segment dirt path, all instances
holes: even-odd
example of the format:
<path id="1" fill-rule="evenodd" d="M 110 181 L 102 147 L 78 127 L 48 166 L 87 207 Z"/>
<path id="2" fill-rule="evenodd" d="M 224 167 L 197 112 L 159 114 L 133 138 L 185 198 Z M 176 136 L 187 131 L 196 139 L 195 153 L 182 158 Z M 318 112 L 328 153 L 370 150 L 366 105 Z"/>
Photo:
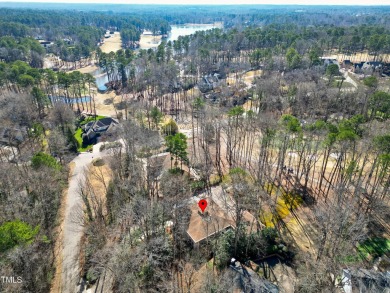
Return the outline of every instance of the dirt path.
<path id="1" fill-rule="evenodd" d="M 96 112 L 100 115 L 114 117 L 116 117 L 118 111 L 119 112 L 121 111 L 119 110 L 115 111 L 115 104 L 120 102 L 121 98 L 121 97 L 116 95 L 114 91 L 110 91 L 112 92 L 102 93 L 98 93 L 94 96 L 95 102 L 95 106 Z"/>

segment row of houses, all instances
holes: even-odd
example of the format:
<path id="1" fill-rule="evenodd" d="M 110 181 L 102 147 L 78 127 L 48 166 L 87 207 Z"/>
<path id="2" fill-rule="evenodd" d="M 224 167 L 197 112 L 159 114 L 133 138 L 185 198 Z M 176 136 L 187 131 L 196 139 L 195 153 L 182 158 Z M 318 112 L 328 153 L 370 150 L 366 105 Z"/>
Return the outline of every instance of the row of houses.
<path id="1" fill-rule="evenodd" d="M 352 71 L 356 73 L 364 73 L 362 72 L 372 73 L 376 72 L 380 74 L 389 75 L 390 75 L 390 63 L 386 63 L 378 61 L 369 61 L 367 62 L 360 62 L 351 64 L 350 66 L 352 66 Z M 349 65 L 346 59 L 343 63 L 346 64 L 345 66 Z"/>
<path id="2" fill-rule="evenodd" d="M 380 73 L 378 74 L 390 75 L 390 63 L 378 61 L 370 61 L 352 62 L 351 60 L 347 59 L 340 62 L 336 59 L 332 57 L 321 57 L 321 58 L 323 65 L 327 66 L 333 64 L 337 64 L 340 68 L 344 68 L 351 71 L 350 72 L 371 74 L 375 72 Z"/>

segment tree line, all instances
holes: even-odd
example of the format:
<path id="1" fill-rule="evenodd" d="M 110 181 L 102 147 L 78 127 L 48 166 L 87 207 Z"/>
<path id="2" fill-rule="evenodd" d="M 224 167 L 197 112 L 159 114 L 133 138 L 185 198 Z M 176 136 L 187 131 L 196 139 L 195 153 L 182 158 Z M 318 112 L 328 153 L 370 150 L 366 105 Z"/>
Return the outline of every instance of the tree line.
<path id="1" fill-rule="evenodd" d="M 195 274 L 203 265 L 208 271 L 199 292 L 228 292 L 233 285 L 228 265 L 232 256 L 243 262 L 262 262 L 264 257 L 277 254 L 293 269 L 296 289 L 300 292 L 318 292 L 335 289 L 342 267 L 370 267 L 372 261 L 355 254 L 366 238 L 383 236 L 389 213 L 390 139 L 389 135 L 390 97 L 387 83 L 375 72 L 347 89 L 337 66 L 323 65 L 320 58 L 326 50 L 371 51 L 378 57 L 388 52 L 388 32 L 386 25 L 338 26 L 300 26 L 298 18 L 293 24 L 270 24 L 260 28 L 250 24 L 227 30 L 216 29 L 180 38 L 174 42 L 162 42 L 156 50 L 141 50 L 135 54 L 130 48 L 107 54 L 96 50 L 99 66 L 107 73 L 109 84 L 121 97 L 125 112 L 116 134 L 120 142 L 110 146 L 111 156 L 104 161 L 110 168 L 109 183 L 98 168 L 91 172 L 79 190 L 85 208 L 80 216 L 85 228 L 85 241 L 82 246 L 82 277 L 92 283 L 105 280 L 115 292 L 143 291 L 152 292 L 195 292 Z M 0 63 L 1 119 L 9 129 L 26 127 L 28 140 L 22 144 L 14 144 L 15 160 L 3 148 L 1 153 L 0 216 L 0 232 L 1 276 L 12 272 L 24 278 L 17 291 L 48 292 L 53 271 L 53 253 L 54 225 L 61 192 L 67 179 L 65 164 L 73 158 L 75 149 L 73 135 L 77 112 L 93 112 L 94 77 L 76 71 L 68 73 L 36 68 L 30 62 L 10 60 Z M 236 229 L 206 240 L 196 251 L 187 233 L 190 223 L 191 211 L 188 204 L 199 191 L 211 195 L 215 188 L 232 200 L 233 221 Z M 105 14 L 76 12 L 74 29 L 82 36 L 86 34 L 86 44 L 98 37 L 99 27 L 85 28 L 91 22 L 129 29 L 129 47 L 143 26 L 133 18 L 126 27 L 126 16 L 118 17 L 116 23 L 106 23 L 111 16 Z M 70 11 L 60 17 L 57 11 L 41 20 L 30 17 L 30 12 L 23 12 L 22 23 L 33 23 L 33 30 L 51 31 L 46 25 L 74 19 Z M 306 251 L 292 235 L 291 221 L 303 229 L 302 237 L 310 247 Z M 106 198 L 102 199 L 95 191 L 91 178 L 100 181 Z M 250 227 L 243 218 L 247 211 L 255 217 L 254 225 Z M 163 152 L 170 153 L 168 168 L 158 155 Z M 52 103 L 48 96 L 63 96 L 65 103 Z M 279 20 L 281 16 L 267 14 L 263 21 Z M 0 284 L 1 291 L 10 292 L 16 288 Z M 387 16 L 372 16 L 372 23 Z M 288 11 L 288 17 L 297 18 L 297 13 Z M 93 98 L 87 102 L 81 98 L 87 94 Z M 353 17 L 347 14 L 343 22 L 348 23 Z M 197 179 L 190 175 L 191 169 L 196 171 Z M 164 30 L 157 22 L 153 29 Z M 247 72 L 254 75 L 248 83 Z M 5 36 L 4 44 L 13 41 Z M 231 20 L 237 20 L 240 15 L 233 15 Z"/>
<path id="2" fill-rule="evenodd" d="M 209 191 L 217 184 L 232 188 L 230 192 L 235 202 L 235 219 L 238 227 L 245 227 L 242 215 L 246 209 L 274 229 L 264 235 L 257 231 L 248 238 L 242 228 L 210 241 L 203 252 L 214 257 L 213 267 L 223 276 L 229 259 L 236 256 L 245 261 L 265 256 L 271 250 L 267 245 L 275 246 L 289 244 L 289 229 L 277 203 L 282 199 L 293 217 L 300 221 L 295 211 L 300 204 L 308 208 L 307 219 L 303 228 L 313 242 L 313 250 L 309 259 L 289 245 L 285 248 L 295 254 L 298 280 L 296 285 L 300 292 L 315 292 L 336 287 L 332 276 L 340 275 L 340 269 L 353 257 L 353 266 L 364 266 L 364 260 L 353 256 L 357 243 L 381 233 L 370 227 L 382 227 L 381 221 L 388 216 L 389 140 L 387 123 L 390 113 L 390 96 L 379 74 L 366 78 L 350 91 L 332 83 L 334 76 L 341 76 L 338 70 L 322 64 L 319 58 L 322 54 L 309 47 L 301 47 L 303 40 L 315 42 L 320 34 L 330 43 L 335 35 L 344 36 L 337 28 L 329 30 L 297 28 L 297 35 L 280 27 L 271 26 L 259 29 L 199 32 L 192 36 L 179 38 L 185 46 L 164 42 L 155 50 L 141 51 L 124 62 L 119 60 L 125 53 L 101 55 L 103 64 L 110 57 L 113 70 L 110 79 L 118 82 L 120 92 L 125 98 L 128 116 L 121 137 L 125 140 L 126 155 L 116 152 L 110 164 L 114 175 L 111 187 L 107 189 L 109 212 L 102 222 L 93 216 L 89 219 L 91 231 L 97 231 L 96 224 L 103 225 L 107 229 L 122 229 L 117 251 L 106 255 L 105 241 L 100 238 L 95 254 L 89 258 L 88 270 L 97 276 L 104 273 L 104 268 L 114 274 L 114 289 L 125 292 L 126 288 L 180 292 L 180 272 L 185 273 L 184 264 L 196 266 L 196 255 L 185 232 L 188 226 L 189 211 L 185 209 L 172 215 L 164 205 L 188 199 L 194 187 Z M 171 171 L 164 173 L 159 186 L 156 182 L 162 167 L 150 155 L 159 151 L 158 130 L 166 137 L 166 149 L 173 157 Z M 205 75 L 220 73 L 220 81 L 217 87 L 204 93 L 187 92 L 188 81 L 199 85 Z M 168 127 L 159 125 L 164 114 L 171 114 L 178 123 L 189 121 L 192 138 L 187 139 L 171 133 L 179 129 L 173 121 Z M 137 264 L 134 269 L 127 268 L 117 259 L 127 244 L 138 254 L 127 255 L 128 261 Z M 227 277 L 209 277 L 206 291 L 212 287 L 224 293 Z M 183 164 L 196 169 L 201 179 L 195 183 L 181 175 Z M 243 79 L 243 72 L 259 68 L 263 71 L 248 86 Z M 149 152 L 150 168 L 142 175 L 142 162 L 137 159 L 137 150 L 141 156 Z M 167 237 L 163 228 L 167 221 L 173 221 L 172 243 Z M 151 253 L 151 244 L 158 243 L 161 248 L 152 259 L 145 260 Z M 383 29 L 377 28 L 371 32 L 373 37 Z M 156 200 L 160 191 L 165 196 L 161 201 Z M 121 274 L 122 270 L 129 272 L 125 279 Z M 258 247 L 259 251 L 252 251 L 250 247 Z M 138 236 L 147 240 L 138 242 Z M 141 277 L 135 273 L 141 270 Z M 168 285 L 163 280 L 170 280 Z"/>

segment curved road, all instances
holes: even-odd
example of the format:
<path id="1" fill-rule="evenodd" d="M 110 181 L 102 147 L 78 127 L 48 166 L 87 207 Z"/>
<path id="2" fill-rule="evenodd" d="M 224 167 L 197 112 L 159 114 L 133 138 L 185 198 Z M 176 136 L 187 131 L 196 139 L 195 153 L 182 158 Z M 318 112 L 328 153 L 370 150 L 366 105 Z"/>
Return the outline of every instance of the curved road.
<path id="1" fill-rule="evenodd" d="M 80 222 L 80 215 L 82 215 L 82 209 L 83 203 L 79 193 L 80 185 L 84 180 L 84 171 L 94 158 L 98 158 L 101 157 L 99 151 L 100 144 L 94 145 L 93 153 L 80 153 L 72 162 L 76 163 L 73 173 L 70 177 L 65 209 L 65 213 L 63 223 L 64 235 L 63 233 L 62 254 L 62 284 L 61 293 L 69 293 L 84 292 L 85 288 L 80 284 L 79 252 L 80 246 L 79 246 L 81 238 L 83 234 L 83 225 L 81 220 Z"/>

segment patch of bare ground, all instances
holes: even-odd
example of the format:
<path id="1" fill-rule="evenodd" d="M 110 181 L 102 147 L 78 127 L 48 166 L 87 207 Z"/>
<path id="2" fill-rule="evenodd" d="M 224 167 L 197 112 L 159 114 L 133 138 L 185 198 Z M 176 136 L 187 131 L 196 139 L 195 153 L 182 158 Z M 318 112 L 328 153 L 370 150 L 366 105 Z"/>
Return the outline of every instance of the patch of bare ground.
<path id="1" fill-rule="evenodd" d="M 304 206 L 300 206 L 286 217 L 286 218 L 282 220 L 281 224 L 287 236 L 292 238 L 293 242 L 298 249 L 312 256 L 315 256 L 314 244 L 312 240 L 312 236 L 310 234 L 314 231 L 314 227 L 311 225 L 310 221 L 309 216 L 312 212 L 309 208 Z"/>
<path id="2" fill-rule="evenodd" d="M 88 66 L 76 69 L 71 70 L 68 72 L 78 71 L 84 74 L 89 73 L 91 74 L 95 71 L 99 69 L 99 67 L 97 65 L 93 64 L 92 65 L 88 65 Z"/>
<path id="3" fill-rule="evenodd" d="M 381 54 L 378 56 L 372 55 L 367 51 L 358 52 L 354 54 L 348 54 L 338 53 L 337 50 L 333 50 L 330 52 L 325 53 L 326 56 L 332 58 L 337 59 L 340 63 L 344 60 L 349 60 L 352 62 L 362 62 L 378 60 L 390 60 L 390 54 Z"/>
<path id="4" fill-rule="evenodd" d="M 116 95 L 114 91 L 110 91 L 112 92 L 102 93 L 98 93 L 94 95 L 95 107 L 96 111 L 99 115 L 115 117 L 117 116 L 118 110 L 115 109 L 115 104 L 119 103 L 121 99 L 121 97 L 117 95 Z"/>
<path id="5" fill-rule="evenodd" d="M 87 179 L 91 185 L 93 194 L 96 200 L 100 201 L 103 205 L 103 213 L 106 217 L 107 213 L 106 200 L 106 196 L 108 189 L 108 185 L 112 177 L 111 169 L 106 162 L 101 158 L 97 158 L 99 159 L 94 159 L 88 170 Z"/>
<path id="6" fill-rule="evenodd" d="M 100 48 L 101 48 L 102 52 L 106 53 L 115 52 L 121 49 L 122 47 L 122 42 L 121 37 L 119 32 L 115 32 L 110 38 L 106 38 Z"/>
<path id="7" fill-rule="evenodd" d="M 279 287 L 280 293 L 293 293 L 295 292 L 294 288 L 294 284 L 296 281 L 296 275 L 293 269 L 290 267 L 282 263 L 278 263 L 272 268 L 272 272 L 274 276 Z"/>
<path id="8" fill-rule="evenodd" d="M 51 288 L 50 293 L 56 293 L 62 291 L 62 270 L 63 252 L 62 254 L 63 246 L 63 222 L 65 214 L 66 200 L 68 189 L 64 189 L 62 195 L 60 206 L 58 213 L 58 221 L 60 224 L 56 227 L 55 234 L 57 236 L 55 240 L 54 252 L 55 262 L 55 274 L 53 279 Z M 72 161 L 69 165 L 69 173 L 68 177 L 70 178 L 72 175 L 76 164 Z"/>
<path id="9" fill-rule="evenodd" d="M 182 280 L 181 286 L 185 292 L 202 292 L 204 288 L 204 285 L 208 283 L 207 281 L 209 280 L 211 276 L 216 274 L 216 271 L 213 271 L 213 259 L 204 264 L 196 271 L 192 264 L 188 263 L 185 264 L 184 269 L 182 273 L 178 273 L 179 277 L 178 279 Z"/>
<path id="10" fill-rule="evenodd" d="M 162 36 L 160 35 L 155 36 L 149 35 L 141 35 L 140 40 L 140 49 L 145 49 L 156 48 L 161 42 L 161 40 Z"/>

